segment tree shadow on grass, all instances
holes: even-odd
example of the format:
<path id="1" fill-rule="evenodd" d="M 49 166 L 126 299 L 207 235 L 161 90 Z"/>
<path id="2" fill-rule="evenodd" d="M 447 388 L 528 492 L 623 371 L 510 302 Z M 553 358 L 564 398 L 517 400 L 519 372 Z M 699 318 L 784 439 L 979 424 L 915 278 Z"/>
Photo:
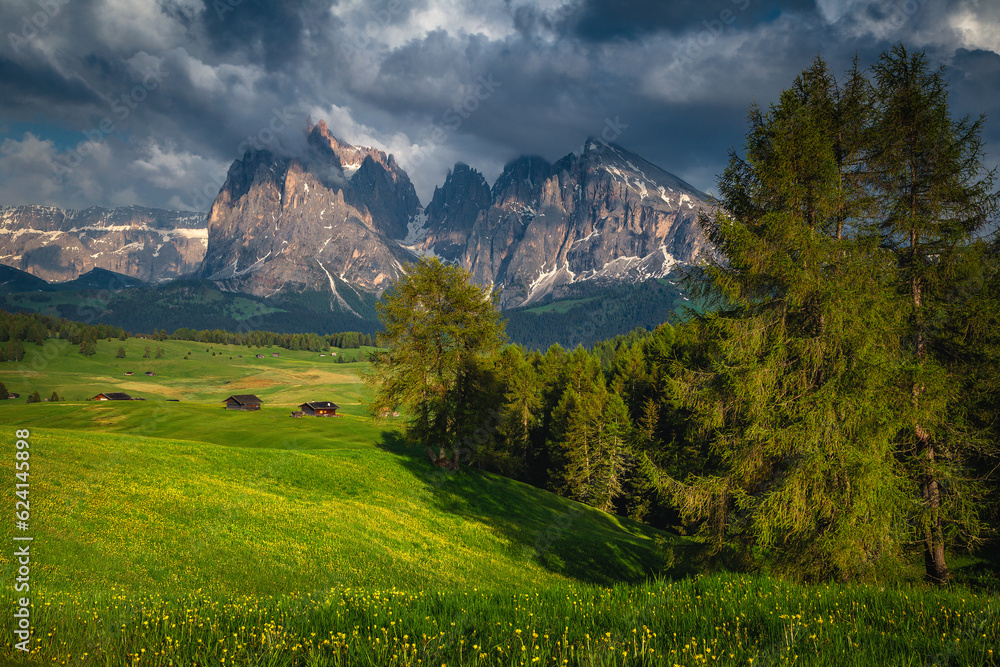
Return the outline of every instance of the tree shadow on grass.
<path id="1" fill-rule="evenodd" d="M 398 456 L 405 469 L 412 473 L 415 487 L 428 495 L 430 505 L 435 509 L 486 525 L 507 542 L 513 558 L 532 560 L 550 571 L 585 582 L 602 585 L 639 582 L 655 577 L 680 578 L 696 572 L 696 561 L 702 549 L 701 545 L 689 539 L 649 527 L 632 520 L 612 515 L 513 480 L 466 467 L 457 472 L 443 470 L 429 462 L 422 446 L 408 445 L 400 433 L 385 431 L 377 446 Z"/>
<path id="2" fill-rule="evenodd" d="M 997 595 L 1000 591 L 1000 538 L 993 538 L 972 554 L 964 554 L 959 558 L 952 560 L 952 572 L 954 579 L 954 583 L 988 595 Z"/>

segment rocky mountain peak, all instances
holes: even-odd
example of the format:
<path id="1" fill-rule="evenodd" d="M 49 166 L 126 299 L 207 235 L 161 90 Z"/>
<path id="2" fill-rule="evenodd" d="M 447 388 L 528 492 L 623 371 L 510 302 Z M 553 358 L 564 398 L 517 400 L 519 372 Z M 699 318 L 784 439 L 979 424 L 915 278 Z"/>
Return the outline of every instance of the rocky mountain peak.
<path id="1" fill-rule="evenodd" d="M 280 157 L 264 151 L 249 151 L 234 163 L 209 215 L 208 248 L 200 274 L 229 290 L 242 291 L 265 297 L 280 293 L 311 292 L 327 293 L 332 310 L 353 312 L 351 303 L 358 303 L 356 289 L 379 293 L 400 276 L 402 264 L 414 257 L 387 237 L 400 231 L 420 207 L 408 178 L 388 156 L 375 149 L 351 146 L 335 138 L 323 122 L 309 130 L 307 155 L 292 158 Z M 356 172 L 344 168 L 359 160 Z"/>
<path id="2" fill-rule="evenodd" d="M 580 154 L 569 154 L 552 165 L 541 158 L 526 156 L 508 163 L 493 188 L 494 206 L 478 218 L 470 235 L 463 261 L 478 282 L 495 284 L 501 291 L 501 304 L 508 307 L 532 303 L 551 295 L 558 295 L 563 286 L 587 280 L 632 282 L 664 277 L 676 263 L 693 261 L 704 243 L 697 221 L 698 212 L 708 206 L 707 197 L 683 181 L 620 146 L 590 138 Z"/>
<path id="3" fill-rule="evenodd" d="M 506 164 L 500 176 L 494 184 L 492 190 L 492 197 L 499 206 L 512 201 L 527 201 L 536 195 L 542 184 L 552 173 L 552 165 L 546 160 L 539 156 L 522 156 Z"/>
<path id="4" fill-rule="evenodd" d="M 390 168 L 391 157 L 374 147 L 356 146 L 340 140 L 330 132 L 325 121 L 321 120 L 308 131 L 307 144 L 329 159 L 335 157 L 337 166 L 341 168 L 347 178 L 352 177 L 361 166 L 366 157 L 370 157 L 387 169 Z"/>
<path id="5" fill-rule="evenodd" d="M 345 199 L 368 210 L 377 229 L 391 238 L 402 239 L 406 237 L 409 223 L 420 210 L 420 202 L 406 172 L 400 168 L 393 156 L 373 147 L 355 146 L 338 139 L 329 130 L 325 121 L 321 120 L 308 131 L 307 142 L 310 148 L 312 160 L 308 161 L 309 170 L 315 173 L 331 188 L 341 187 L 346 190 Z"/>
<path id="6" fill-rule="evenodd" d="M 490 208 L 493 202 L 491 191 L 485 177 L 478 171 L 459 161 L 448 173 L 443 185 L 436 187 L 430 203 L 424 210 L 426 235 L 419 247 L 424 251 L 430 251 L 447 261 L 458 261 L 465 252 L 468 235 L 480 213 Z"/>

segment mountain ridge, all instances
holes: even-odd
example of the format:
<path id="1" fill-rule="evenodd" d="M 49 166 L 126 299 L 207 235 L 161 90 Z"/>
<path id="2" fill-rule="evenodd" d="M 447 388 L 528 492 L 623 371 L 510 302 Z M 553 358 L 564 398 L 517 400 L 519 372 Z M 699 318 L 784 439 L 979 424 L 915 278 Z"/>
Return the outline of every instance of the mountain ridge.
<path id="1" fill-rule="evenodd" d="M 0 207 L 0 263 L 27 271 L 50 282 L 71 280 L 96 267 L 131 276 L 147 282 L 161 282 L 198 269 L 207 250 L 207 234 L 203 214 L 136 206 L 109 208 L 96 206 L 84 209 L 66 209 L 37 205 Z"/>
<path id="2" fill-rule="evenodd" d="M 249 149 L 233 163 L 207 215 L 132 207 L 88 214 L 36 207 L 29 221 L 11 224 L 13 207 L 0 210 L 0 261 L 53 281 L 72 279 L 93 268 L 103 268 L 153 283 L 183 276 L 210 280 L 224 290 L 266 298 L 303 293 L 326 295 L 320 308 L 360 316 L 352 304 L 378 295 L 405 273 L 404 265 L 420 256 L 435 256 L 466 268 L 476 283 L 497 289 L 503 309 L 526 307 L 580 292 L 569 287 L 584 284 L 632 284 L 666 277 L 676 266 L 692 263 L 707 248 L 696 218 L 711 206 L 709 197 L 681 179 L 619 145 L 589 138 L 579 150 L 552 162 L 538 155 L 524 155 L 509 161 L 492 185 L 474 166 L 457 162 L 423 208 L 407 175 L 391 155 L 372 147 L 354 146 L 335 137 L 322 119 L 306 131 L 306 147 L 299 156 L 279 155 L 267 150 Z M 163 240 L 196 240 L 201 247 L 199 261 L 178 262 L 158 273 L 138 265 L 171 250 Z M 102 238 L 113 232 L 116 252 L 102 263 L 103 251 L 89 253 L 90 265 L 79 256 Z M 24 262 L 25 248 L 29 259 L 49 252 L 51 268 L 39 261 Z M 74 226 L 74 221 L 101 219 L 99 223 Z M 69 241 L 65 250 L 58 245 L 66 234 Z M 15 244 L 20 238 L 42 242 Z"/>
<path id="3" fill-rule="evenodd" d="M 572 153 L 553 164 L 538 156 L 522 156 L 508 163 L 490 191 L 492 204 L 478 213 L 468 229 L 446 228 L 449 238 L 465 237 L 466 249 L 458 261 L 479 284 L 494 286 L 501 291 L 500 303 L 505 307 L 525 306 L 558 293 L 561 286 L 587 280 L 634 282 L 667 276 L 673 265 L 691 263 L 706 246 L 696 219 L 699 213 L 710 208 L 709 197 L 675 176 L 615 144 L 589 139 L 580 155 Z M 428 232 L 418 251 L 435 253 L 442 235 L 433 218 L 427 217 Z M 451 219 L 437 224 L 444 228 Z"/>

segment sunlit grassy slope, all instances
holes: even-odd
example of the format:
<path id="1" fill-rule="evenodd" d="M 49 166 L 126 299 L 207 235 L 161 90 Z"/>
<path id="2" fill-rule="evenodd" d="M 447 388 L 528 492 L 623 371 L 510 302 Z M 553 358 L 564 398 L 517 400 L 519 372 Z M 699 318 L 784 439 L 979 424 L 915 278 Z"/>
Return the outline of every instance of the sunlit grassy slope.
<path id="1" fill-rule="evenodd" d="M 149 399 L 173 399 L 213 404 L 234 393 L 255 393 L 269 405 L 280 404 L 291 406 L 309 400 L 333 400 L 345 407 L 360 402 L 362 388 L 357 376 L 357 366 L 336 363 L 337 358 L 329 353 L 290 351 L 278 348 L 261 349 L 180 341 L 156 341 L 139 339 L 98 341 L 96 355 L 85 357 L 69 342 L 49 339 L 44 346 L 26 345 L 25 359 L 18 363 L 0 363 L 0 378 L 10 390 L 24 395 L 36 389 L 47 398 L 55 389 L 68 400 L 83 400 L 103 391 L 118 391 Z M 358 350 L 335 350 L 353 361 Z M 118 360 L 115 355 L 119 347 L 125 347 L 127 357 Z M 146 346 L 151 348 L 151 358 L 142 358 Z M 154 358 L 157 348 L 163 348 L 163 358 Z M 146 371 L 156 372 L 156 377 L 145 376 Z M 333 398 L 324 398 L 332 392 Z"/>
<path id="2" fill-rule="evenodd" d="M 171 341 L 99 341 L 97 356 L 85 358 L 63 341 L 30 347 L 24 364 L 0 364 L 0 380 L 23 397 L 0 403 L 0 479 L 8 480 L 9 511 L 14 511 L 14 429 L 30 429 L 30 501 L 31 571 L 31 653 L 16 650 L 12 616 L 0 626 L 0 665 L 158 666 L 251 665 L 298 667 L 305 665 L 571 665 L 754 664 L 864 665 L 997 664 L 994 649 L 1000 636 L 1000 609 L 994 596 L 865 585 L 801 587 L 763 577 L 720 574 L 664 581 L 690 573 L 696 543 L 600 512 L 515 482 L 469 469 L 457 474 L 441 472 L 401 439 L 399 420 L 377 425 L 365 413 L 358 364 L 339 364 L 317 353 L 261 350 Z M 307 400 L 335 400 L 344 417 L 290 419 L 291 408 Z M 15 607 L 13 548 L 0 550 L 4 587 L 0 602 L 12 614 Z M 260 412 L 226 412 L 221 401 L 232 393 L 255 393 L 265 401 Z M 126 391 L 146 401 L 97 403 L 84 400 L 100 391 Z M 25 395 L 36 390 L 46 397 L 55 389 L 67 402 L 26 404 Z M 165 350 L 163 359 L 141 359 L 144 346 Z M 11 546 L 14 522 L 7 520 L 0 535 Z M 127 348 L 126 360 L 113 358 L 119 344 Z"/>
<path id="3" fill-rule="evenodd" d="M 40 557 L 36 580 L 43 589 L 98 591 L 117 584 L 140 590 L 211 590 L 252 593 L 320 590 L 336 586 L 372 586 L 405 588 L 487 586 L 534 587 L 566 577 L 600 583 L 640 580 L 659 573 L 682 573 L 691 546 L 680 539 L 514 482 L 470 469 L 456 475 L 440 472 L 423 457 L 422 449 L 403 446 L 397 423 L 377 425 L 365 414 L 357 364 L 339 364 L 316 353 L 264 349 L 265 359 L 255 359 L 258 350 L 172 341 L 132 341 L 99 341 L 99 354 L 86 359 L 67 343 L 52 343 L 45 364 L 5 365 L 0 378 L 23 398 L 0 403 L 0 423 L 9 434 L 16 428 L 31 429 L 32 527 Z M 344 417 L 290 419 L 291 408 L 307 400 L 334 400 Z M 226 412 L 221 400 L 233 393 L 257 393 L 266 404 L 260 412 Z M 90 402 L 81 399 L 101 391 L 126 391 L 147 401 Z M 24 395 L 36 389 L 45 397 L 54 389 L 71 401 L 26 405 Z M 165 348 L 163 359 L 141 359 L 144 346 Z M 13 476 L 13 457 L 4 456 L 4 475 Z M 113 358 L 119 344 L 127 348 L 126 360 Z M 0 559 L 9 570 L 12 561 L 4 554 Z"/>

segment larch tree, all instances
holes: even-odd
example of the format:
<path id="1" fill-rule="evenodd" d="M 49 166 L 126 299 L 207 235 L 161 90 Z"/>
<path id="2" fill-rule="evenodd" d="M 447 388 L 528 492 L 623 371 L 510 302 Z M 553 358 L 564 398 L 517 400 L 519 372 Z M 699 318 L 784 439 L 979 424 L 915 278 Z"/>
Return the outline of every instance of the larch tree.
<path id="1" fill-rule="evenodd" d="M 897 335 L 904 311 L 894 289 L 896 269 L 892 254 L 881 248 L 879 236 L 850 194 L 862 180 L 854 140 L 863 135 L 864 85 L 856 68 L 842 87 L 818 58 L 766 113 L 751 106 L 745 157 L 733 153 L 719 184 L 721 198 L 719 210 L 701 223 L 718 255 L 706 263 L 698 296 L 713 300 L 719 310 L 694 319 L 696 338 L 688 360 L 674 364 L 672 390 L 677 403 L 690 413 L 690 438 L 707 442 L 718 469 L 679 480 L 661 479 L 684 513 L 718 549 L 731 549 L 748 564 L 767 566 L 805 578 L 852 578 L 899 560 L 908 536 L 901 526 L 910 493 L 909 482 L 895 456 L 895 439 L 900 427 L 899 394 L 885 388 L 895 386 L 901 352 Z"/>
<path id="2" fill-rule="evenodd" d="M 941 584 L 950 579 L 945 556 L 948 545 L 974 543 L 982 528 L 977 505 L 983 488 L 973 473 L 975 460 L 993 453 L 965 413 L 968 359 L 984 358 L 984 293 L 990 280 L 975 277 L 986 245 L 978 239 L 997 209 L 993 174 L 983 168 L 982 120 L 952 120 L 942 70 L 931 70 L 924 56 L 899 46 L 884 54 L 867 76 L 855 65 L 840 84 L 818 58 L 766 113 L 751 106 L 745 156 L 733 154 L 720 182 L 720 210 L 701 222 L 718 255 L 707 263 L 699 290 L 720 308 L 695 320 L 696 342 L 686 361 L 675 363 L 674 398 L 691 413 L 692 433 L 710 444 L 721 464 L 709 474 L 665 482 L 684 510 L 719 547 L 729 545 L 749 561 L 769 564 L 806 577 L 856 577 L 898 560 L 912 544 L 922 544 L 928 579 Z"/>
<path id="3" fill-rule="evenodd" d="M 945 546 L 956 537 L 974 541 L 980 530 L 975 499 L 978 491 L 976 481 L 967 474 L 969 457 L 982 448 L 974 434 L 962 428 L 954 413 L 960 399 L 960 383 L 949 359 L 953 352 L 939 333 L 964 309 L 965 299 L 955 298 L 955 289 L 970 266 L 972 246 L 995 212 L 994 173 L 983 169 L 982 119 L 952 119 L 943 69 L 932 69 L 923 53 L 895 46 L 873 67 L 876 110 L 869 161 L 870 185 L 884 242 L 897 256 L 899 292 L 910 302 L 904 333 L 908 360 L 904 382 L 911 399 L 908 422 L 900 435 L 900 455 L 919 487 L 920 512 L 917 517 L 928 579 L 937 583 L 950 580 Z"/>
<path id="4" fill-rule="evenodd" d="M 372 354 L 370 369 L 362 377 L 375 391 L 369 407 L 376 417 L 391 413 L 401 406 L 410 413 L 409 434 L 424 445 L 430 460 L 443 467 L 457 469 L 476 435 L 491 420 L 493 396 L 491 374 L 495 356 L 504 342 L 505 334 L 494 294 L 471 283 L 467 272 L 457 266 L 444 264 L 437 259 L 422 258 L 417 263 L 404 265 L 405 276 L 385 292 L 377 310 L 384 331 L 378 336 L 378 344 L 386 350 Z"/>

